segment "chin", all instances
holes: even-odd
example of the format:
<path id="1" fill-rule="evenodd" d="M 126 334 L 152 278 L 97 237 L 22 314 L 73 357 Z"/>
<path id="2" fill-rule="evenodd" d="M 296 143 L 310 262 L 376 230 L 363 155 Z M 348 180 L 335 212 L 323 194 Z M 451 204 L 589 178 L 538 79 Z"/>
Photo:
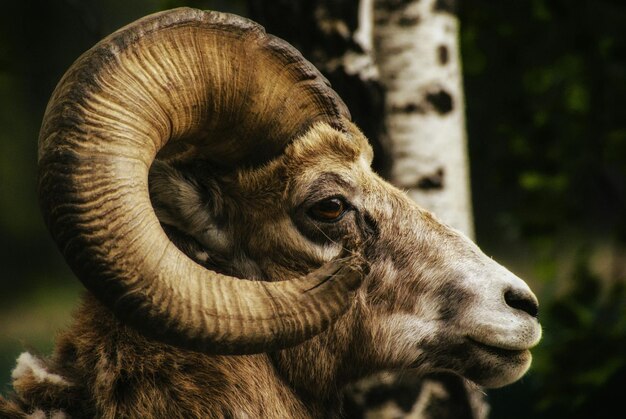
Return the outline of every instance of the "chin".
<path id="1" fill-rule="evenodd" d="M 529 350 L 506 350 L 487 347 L 479 349 L 480 353 L 471 367 L 463 375 L 475 383 L 487 388 L 496 388 L 505 386 L 513 383 L 521 378 L 528 370 L 531 364 L 532 356 Z"/>

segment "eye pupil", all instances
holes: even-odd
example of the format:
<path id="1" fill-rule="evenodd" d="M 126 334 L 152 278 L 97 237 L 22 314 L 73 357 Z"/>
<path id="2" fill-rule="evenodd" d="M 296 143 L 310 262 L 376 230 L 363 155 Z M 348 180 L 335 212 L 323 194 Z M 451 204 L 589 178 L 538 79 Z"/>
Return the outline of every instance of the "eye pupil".
<path id="1" fill-rule="evenodd" d="M 319 210 L 323 211 L 324 212 L 333 212 L 340 211 L 342 207 L 342 202 L 337 199 L 331 199 L 326 201 L 322 201 L 318 206 Z"/>
<path id="2" fill-rule="evenodd" d="M 341 199 L 335 198 L 331 198 L 319 202 L 314 205 L 311 209 L 311 215 L 315 218 L 321 221 L 333 221 L 337 219 L 342 216 L 345 211 L 345 207 L 344 203 Z"/>

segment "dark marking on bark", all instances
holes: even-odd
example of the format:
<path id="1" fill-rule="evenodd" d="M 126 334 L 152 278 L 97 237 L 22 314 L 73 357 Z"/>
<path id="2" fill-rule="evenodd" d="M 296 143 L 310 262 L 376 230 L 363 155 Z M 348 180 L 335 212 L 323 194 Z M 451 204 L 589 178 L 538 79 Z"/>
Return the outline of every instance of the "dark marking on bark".
<path id="1" fill-rule="evenodd" d="M 412 3 L 412 0 L 375 0 L 374 4 L 374 8 L 378 11 L 395 12 L 405 8 L 408 4 Z"/>
<path id="2" fill-rule="evenodd" d="M 403 159 L 409 156 L 409 154 L 408 152 L 404 150 L 400 150 L 395 153 L 394 154 L 395 159 Z"/>
<path id="3" fill-rule="evenodd" d="M 452 98 L 450 94 L 446 91 L 440 88 L 439 90 L 427 93 L 425 99 L 440 115 L 444 115 L 452 111 L 454 107 Z"/>
<path id="4" fill-rule="evenodd" d="M 378 15 L 374 20 L 375 25 L 379 26 L 382 25 L 386 25 L 389 20 L 389 16 L 387 15 Z"/>
<path id="5" fill-rule="evenodd" d="M 411 102 L 404 105 L 395 105 L 389 110 L 393 113 L 404 113 L 409 114 L 414 113 L 423 114 L 427 111 L 423 106 L 417 103 Z"/>
<path id="6" fill-rule="evenodd" d="M 409 43 L 401 43 L 403 44 L 399 44 L 392 46 L 388 47 L 386 50 L 386 54 L 389 55 L 393 55 L 400 54 L 407 50 L 407 49 L 412 47 L 413 46 Z M 398 73 L 393 73 L 394 75 Z"/>
<path id="7" fill-rule="evenodd" d="M 397 22 L 398 26 L 407 27 L 415 26 L 421 22 L 421 16 L 417 15 L 409 15 L 411 16 L 401 15 Z"/>
<path id="8" fill-rule="evenodd" d="M 449 13 L 455 15 L 456 15 L 457 5 L 457 4 L 456 0 L 436 0 L 433 6 L 433 10 L 436 12 L 440 12 Z"/>
<path id="9" fill-rule="evenodd" d="M 449 61 L 449 51 L 447 46 L 445 45 L 439 45 L 437 49 L 437 55 L 438 61 L 440 65 L 446 65 Z"/>
<path id="10" fill-rule="evenodd" d="M 423 190 L 438 190 L 443 189 L 444 185 L 444 177 L 445 173 L 443 168 L 439 168 L 432 174 L 422 176 L 417 182 L 416 185 L 417 188 Z"/>

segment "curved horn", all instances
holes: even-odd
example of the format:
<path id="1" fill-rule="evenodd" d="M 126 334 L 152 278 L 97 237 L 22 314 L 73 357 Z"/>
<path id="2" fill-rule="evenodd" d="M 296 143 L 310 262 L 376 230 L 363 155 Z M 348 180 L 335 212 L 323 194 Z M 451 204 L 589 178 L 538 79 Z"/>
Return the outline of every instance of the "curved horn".
<path id="1" fill-rule="evenodd" d="M 280 153 L 288 142 L 321 120 L 341 129 L 349 116 L 345 106 L 318 72 L 288 43 L 264 33 L 264 29 L 251 21 L 232 15 L 188 9 L 177 9 L 145 17 L 108 36 L 77 60 L 57 85 L 46 111 L 39 141 L 39 196 L 46 223 L 71 268 L 89 290 L 121 318 L 153 337 L 182 346 L 214 353 L 251 353 L 283 348 L 303 341 L 322 331 L 345 311 L 350 302 L 347 294 L 359 285 L 361 274 L 354 262 L 335 260 L 307 276 L 288 281 L 264 282 L 237 279 L 204 269 L 186 257 L 167 239 L 151 206 L 148 191 L 148 171 L 157 153 L 174 159 L 198 154 L 219 164 L 258 163 Z"/>

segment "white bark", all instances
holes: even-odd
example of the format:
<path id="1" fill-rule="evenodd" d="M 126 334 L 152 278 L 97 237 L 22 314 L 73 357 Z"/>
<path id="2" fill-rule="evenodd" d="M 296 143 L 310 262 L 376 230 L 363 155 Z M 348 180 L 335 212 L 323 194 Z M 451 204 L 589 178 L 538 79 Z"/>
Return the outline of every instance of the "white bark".
<path id="1" fill-rule="evenodd" d="M 459 23 L 455 15 L 442 10 L 442 6 L 448 6 L 449 2 L 438 0 L 374 0 L 374 52 L 381 82 L 386 90 L 386 105 L 385 120 L 392 162 L 391 181 L 404 190 L 417 202 L 433 212 L 445 222 L 473 237 L 473 227 L 470 200 L 463 97 L 458 39 Z"/>
<path id="2" fill-rule="evenodd" d="M 373 35 L 372 31 L 373 19 L 372 9 L 373 5 L 373 0 L 359 0 L 358 21 L 358 27 L 354 35 L 355 41 L 360 44 L 366 53 L 371 53 L 373 49 Z"/>

